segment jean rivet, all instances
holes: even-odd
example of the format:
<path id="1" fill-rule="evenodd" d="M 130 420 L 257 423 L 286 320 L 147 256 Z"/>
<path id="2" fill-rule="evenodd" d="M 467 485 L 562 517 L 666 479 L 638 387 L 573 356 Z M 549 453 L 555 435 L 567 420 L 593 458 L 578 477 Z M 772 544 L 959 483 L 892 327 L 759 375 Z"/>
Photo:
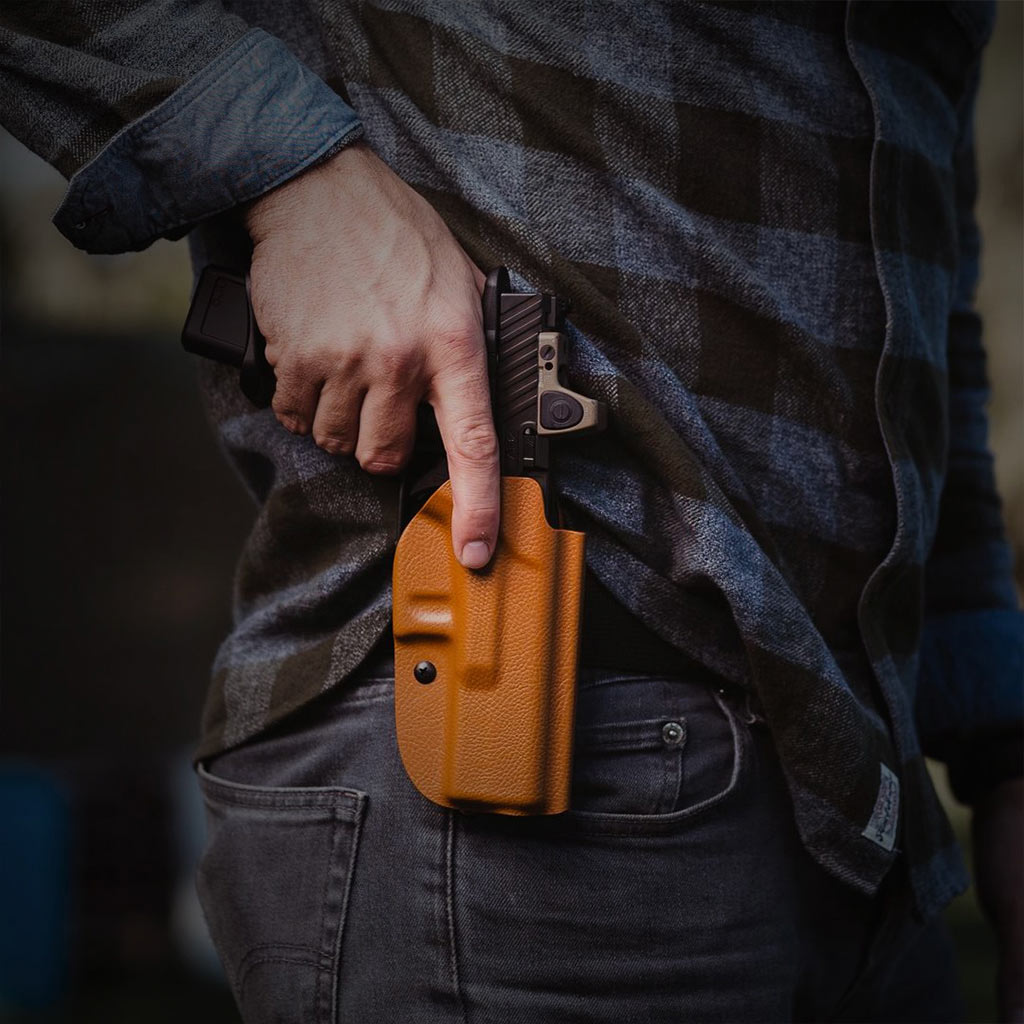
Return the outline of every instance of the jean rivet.
<path id="1" fill-rule="evenodd" d="M 662 731 L 663 740 L 667 746 L 676 746 L 680 744 L 684 737 L 684 727 L 678 722 L 671 721 L 664 724 Z"/>

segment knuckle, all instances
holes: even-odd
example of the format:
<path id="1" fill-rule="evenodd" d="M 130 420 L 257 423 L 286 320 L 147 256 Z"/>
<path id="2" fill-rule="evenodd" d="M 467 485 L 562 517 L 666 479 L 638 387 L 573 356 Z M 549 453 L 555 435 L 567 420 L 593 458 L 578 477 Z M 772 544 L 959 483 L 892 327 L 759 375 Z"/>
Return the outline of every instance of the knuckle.
<path id="1" fill-rule="evenodd" d="M 478 325 L 471 323 L 463 323 L 448 327 L 437 332 L 436 342 L 442 351 L 445 359 L 449 362 L 453 360 L 458 364 L 470 363 L 480 358 L 484 350 L 482 334 Z"/>
<path id="2" fill-rule="evenodd" d="M 299 408 L 293 396 L 279 387 L 273 398 L 271 408 L 279 423 L 289 431 L 299 434 L 309 433 L 310 424 Z"/>
<path id="3" fill-rule="evenodd" d="M 498 443 L 496 434 L 492 423 L 484 420 L 467 420 L 457 424 L 453 439 L 451 455 L 473 463 L 486 463 L 496 461 L 498 454 Z"/>
<path id="4" fill-rule="evenodd" d="M 382 344 L 374 355 L 375 373 L 387 382 L 393 390 L 404 391 L 414 384 L 421 374 L 422 354 L 418 348 L 407 343 L 390 342 Z"/>
<path id="5" fill-rule="evenodd" d="M 398 472 L 402 469 L 412 448 L 412 436 L 407 434 L 397 434 L 392 436 L 378 436 L 364 446 L 360 446 L 356 453 L 357 460 L 362 468 L 368 472 L 378 474 L 389 474 Z"/>
<path id="6" fill-rule="evenodd" d="M 354 445 L 351 440 L 345 437 L 334 434 L 329 434 L 318 432 L 314 434 L 314 440 L 317 445 L 325 451 L 333 455 L 351 455 L 354 449 Z"/>
<path id="7" fill-rule="evenodd" d="M 280 360 L 273 367 L 277 385 L 277 391 L 281 396 L 280 402 L 294 406 L 298 405 L 310 375 L 304 369 L 303 365 L 292 358 L 284 362 Z"/>
<path id="8" fill-rule="evenodd" d="M 360 467 L 371 474 L 393 474 L 399 472 L 403 465 L 405 460 L 401 453 L 393 452 L 374 452 L 359 459 Z"/>
<path id="9" fill-rule="evenodd" d="M 361 349 L 339 344 L 326 345 L 318 352 L 317 361 L 324 377 L 328 380 L 332 379 L 345 381 L 355 379 L 361 372 L 364 357 Z"/>
<path id="10" fill-rule="evenodd" d="M 303 435 L 309 433 L 309 427 L 305 420 L 297 414 L 289 412 L 275 413 L 280 424 L 286 429 L 295 434 Z"/>

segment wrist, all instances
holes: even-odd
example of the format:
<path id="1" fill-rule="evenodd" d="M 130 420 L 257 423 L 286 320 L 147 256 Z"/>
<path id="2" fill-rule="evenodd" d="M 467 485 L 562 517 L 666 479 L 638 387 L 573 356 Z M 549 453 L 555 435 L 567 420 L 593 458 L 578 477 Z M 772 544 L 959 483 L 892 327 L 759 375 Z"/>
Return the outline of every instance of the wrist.
<path id="1" fill-rule="evenodd" d="M 340 176 L 344 180 L 352 180 L 354 176 L 367 173 L 373 161 L 377 160 L 367 143 L 361 139 L 339 143 L 320 159 L 291 178 L 243 205 L 241 209 L 243 222 L 254 244 L 258 242 L 279 223 L 286 223 L 296 202 L 301 202 L 303 197 L 325 185 L 330 179 Z"/>

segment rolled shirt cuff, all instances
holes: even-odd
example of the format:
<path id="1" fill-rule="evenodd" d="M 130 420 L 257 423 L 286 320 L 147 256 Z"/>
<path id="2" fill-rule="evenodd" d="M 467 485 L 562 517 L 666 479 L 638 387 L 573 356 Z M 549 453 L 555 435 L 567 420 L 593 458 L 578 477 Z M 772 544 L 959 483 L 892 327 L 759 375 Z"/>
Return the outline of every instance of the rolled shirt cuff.
<path id="1" fill-rule="evenodd" d="M 160 237 L 178 238 L 200 221 L 260 196 L 363 134 L 357 113 L 273 36 L 254 28 L 160 104 L 117 134 L 98 155 L 75 174 L 53 223 L 75 246 L 93 254 L 141 250 Z"/>

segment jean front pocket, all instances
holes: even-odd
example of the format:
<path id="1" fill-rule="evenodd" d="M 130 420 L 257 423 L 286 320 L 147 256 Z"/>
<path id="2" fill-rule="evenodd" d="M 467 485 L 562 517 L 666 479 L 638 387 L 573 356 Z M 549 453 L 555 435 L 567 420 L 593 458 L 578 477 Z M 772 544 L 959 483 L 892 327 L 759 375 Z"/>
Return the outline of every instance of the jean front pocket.
<path id="1" fill-rule="evenodd" d="M 275 788 L 245 785 L 218 778 L 201 766 L 199 778 L 207 809 L 208 839 L 197 877 L 197 886 L 209 928 L 246 1024 L 275 1021 L 333 1024 L 337 1017 L 336 1001 L 343 929 L 366 798 L 360 791 L 337 788 Z"/>
<path id="2" fill-rule="evenodd" d="M 683 715 L 667 715 L 636 721 L 613 722 L 579 727 L 576 734 L 575 759 L 571 802 L 572 808 L 598 812 L 649 814 L 654 815 L 668 813 L 675 809 L 681 784 L 683 755 L 687 734 L 687 725 Z"/>
<path id="3" fill-rule="evenodd" d="M 577 831 L 609 835 L 660 835 L 676 830 L 705 810 L 722 802 L 738 788 L 746 758 L 749 735 L 727 696 L 704 684 L 680 679 L 596 674 L 581 681 L 578 703 L 571 809 L 562 822 Z"/>

